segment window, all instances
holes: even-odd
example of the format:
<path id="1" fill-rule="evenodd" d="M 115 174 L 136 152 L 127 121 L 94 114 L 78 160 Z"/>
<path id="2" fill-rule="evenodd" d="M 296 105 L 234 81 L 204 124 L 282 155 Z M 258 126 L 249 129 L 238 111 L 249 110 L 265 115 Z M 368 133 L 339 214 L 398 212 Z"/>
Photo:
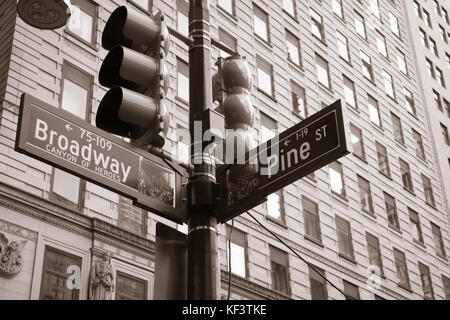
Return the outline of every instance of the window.
<path id="1" fill-rule="evenodd" d="M 443 103 L 444 103 L 447 114 L 447 115 L 450 119 L 450 102 L 448 101 L 444 98 L 443 99 Z"/>
<path id="2" fill-rule="evenodd" d="M 405 57 L 403 53 L 399 51 L 397 53 L 397 58 L 398 66 L 399 70 L 405 74 L 407 74 L 407 69 Z"/>
<path id="3" fill-rule="evenodd" d="M 312 34 L 319 39 L 323 41 L 325 41 L 325 34 L 323 24 L 322 16 L 320 16 L 317 12 L 312 9 L 310 9 L 311 19 L 311 24 Z"/>
<path id="4" fill-rule="evenodd" d="M 273 70 L 272 65 L 271 65 L 259 57 L 257 57 L 257 82 L 258 88 L 270 96 L 273 96 L 274 92 L 273 91 Z"/>
<path id="5" fill-rule="evenodd" d="M 334 13 L 335 14 L 341 18 L 343 18 L 344 17 L 343 12 L 342 4 L 342 0 L 332 0 L 331 6 L 332 4 L 332 9 Z"/>
<path id="6" fill-rule="evenodd" d="M 311 299 L 314 300 L 327 300 L 327 291 L 326 282 L 324 279 L 325 274 L 323 270 L 317 267 L 314 267 L 314 269 L 309 266 L 309 275 L 311 290 Z M 316 269 L 317 271 L 313 270 Z"/>
<path id="7" fill-rule="evenodd" d="M 420 275 L 422 286 L 424 293 L 424 298 L 427 299 L 434 299 L 434 295 L 429 267 L 419 262 L 418 264 Z"/>
<path id="8" fill-rule="evenodd" d="M 440 126 L 441 126 L 441 130 L 444 140 L 447 145 L 450 145 L 450 140 L 448 130 L 446 126 L 441 123 Z"/>
<path id="9" fill-rule="evenodd" d="M 400 228 L 397 210 L 395 200 L 394 198 L 385 192 L 384 193 L 384 198 L 388 220 L 388 222 L 389 226 L 395 229 L 400 230 Z"/>
<path id="10" fill-rule="evenodd" d="M 277 122 L 268 116 L 261 112 L 261 118 L 260 139 L 260 143 L 263 143 L 273 138 L 277 133 Z"/>
<path id="11" fill-rule="evenodd" d="M 299 66 L 301 66 L 301 59 L 300 44 L 299 39 L 290 32 L 286 30 L 287 47 L 288 55 L 288 60 Z"/>
<path id="12" fill-rule="evenodd" d="M 379 171 L 385 175 L 389 177 L 390 177 L 390 170 L 386 147 L 382 145 L 378 142 L 376 142 L 377 158 L 378 159 Z"/>
<path id="13" fill-rule="evenodd" d="M 430 50 L 433 52 L 435 56 L 439 57 L 437 46 L 435 41 L 430 36 L 429 40 Z"/>
<path id="14" fill-rule="evenodd" d="M 219 37 L 219 41 L 231 49 L 236 50 L 237 46 L 237 40 L 228 33 L 221 28 L 220 27 L 218 33 Z M 223 58 L 230 56 L 228 53 L 219 49 L 219 56 Z"/>
<path id="15" fill-rule="evenodd" d="M 182 60 L 178 58 L 177 59 L 177 96 L 187 102 L 189 102 L 189 68 L 188 63 L 187 63 Z"/>
<path id="16" fill-rule="evenodd" d="M 444 77 L 442 70 L 437 67 L 436 68 L 436 73 L 437 79 L 440 85 L 445 88 L 446 87 Z"/>
<path id="17" fill-rule="evenodd" d="M 257 6 L 253 4 L 253 13 L 254 29 L 254 33 L 262 39 L 267 42 L 270 42 L 269 33 L 269 27 L 268 18 L 269 20 L 267 13 L 265 12 Z"/>
<path id="18" fill-rule="evenodd" d="M 136 4 L 140 7 L 146 11 L 149 11 L 150 9 L 150 1 L 148 0 L 132 0 L 131 2 Z"/>
<path id="19" fill-rule="evenodd" d="M 368 213 L 371 215 L 375 214 L 374 213 L 373 204 L 371 195 L 370 182 L 365 179 L 357 175 L 358 181 L 359 192 L 361 208 L 363 211 Z"/>
<path id="20" fill-rule="evenodd" d="M 378 52 L 382 55 L 387 58 L 388 54 L 387 55 L 387 50 L 386 41 L 384 36 L 378 32 L 377 32 L 376 36 L 377 46 Z"/>
<path id="21" fill-rule="evenodd" d="M 345 197 L 345 191 L 343 174 L 342 170 L 342 166 L 339 162 L 334 162 L 329 165 L 329 171 L 331 187 L 332 192 L 342 197 Z"/>
<path id="22" fill-rule="evenodd" d="M 408 289 L 410 288 L 408 271 L 407 267 L 406 260 L 404 253 L 395 248 L 393 250 L 395 262 L 397 273 L 397 277 L 399 281 L 398 284 L 403 287 Z"/>
<path id="23" fill-rule="evenodd" d="M 448 42 L 447 35 L 447 34 L 444 28 L 440 25 L 439 26 L 439 30 L 441 37 L 442 40 L 446 43 Z"/>
<path id="24" fill-rule="evenodd" d="M 423 8 L 423 13 L 424 19 L 427 25 L 431 28 L 432 28 L 431 18 L 429 12 L 424 9 Z"/>
<path id="25" fill-rule="evenodd" d="M 351 141 L 353 149 L 353 153 L 357 156 L 362 159 L 365 159 L 365 154 L 363 140 L 362 133 L 361 129 L 358 128 L 352 124 L 350 125 L 351 129 Z"/>
<path id="26" fill-rule="evenodd" d="M 435 249 L 438 256 L 445 257 L 446 255 L 445 250 L 440 227 L 439 227 L 435 224 L 431 222 L 431 225 L 433 237 L 435 245 Z"/>
<path id="27" fill-rule="evenodd" d="M 93 3 L 89 1 L 79 0 L 71 0 L 72 7 L 72 11 L 67 27 L 68 31 L 73 34 L 90 44 L 94 44 L 96 41 L 95 37 L 96 33 L 97 15 L 97 6 Z"/>
<path id="28" fill-rule="evenodd" d="M 282 190 L 277 191 L 277 192 L 270 194 L 267 196 L 267 200 L 265 204 L 267 211 L 268 216 L 275 219 L 281 221 L 279 222 L 284 223 L 284 213 L 283 194 Z"/>
<path id="29" fill-rule="evenodd" d="M 376 125 L 381 127 L 381 123 L 379 109 L 378 101 L 369 95 L 368 96 L 368 105 L 370 121 Z"/>
<path id="30" fill-rule="evenodd" d="M 360 14 L 355 11 L 355 27 L 357 34 L 358 34 L 365 39 L 367 38 L 366 33 L 366 31 L 364 19 Z"/>
<path id="31" fill-rule="evenodd" d="M 305 119 L 306 118 L 308 114 L 307 110 L 306 95 L 305 89 L 291 80 L 290 84 L 291 86 L 292 99 L 293 107 L 293 111 L 297 114 L 303 119 Z"/>
<path id="32" fill-rule="evenodd" d="M 117 272 L 116 276 L 117 278 L 116 283 L 116 287 L 115 300 L 147 300 L 147 281 L 136 278 L 125 274 L 121 272 Z"/>
<path id="33" fill-rule="evenodd" d="M 246 237 L 245 233 L 235 228 L 233 228 L 231 235 L 231 273 L 237 275 L 241 277 L 246 278 L 247 272 L 247 259 L 246 255 L 247 255 Z M 226 235 L 228 240 L 230 233 L 231 229 L 229 225 L 226 225 L 226 230 L 227 228 Z M 228 244 L 227 246 L 227 262 L 229 266 L 229 259 Z"/>
<path id="34" fill-rule="evenodd" d="M 295 18 L 296 16 L 295 4 L 294 0 L 283 0 L 283 9 L 290 15 Z"/>
<path id="35" fill-rule="evenodd" d="M 67 272 L 69 266 L 77 266 L 81 269 L 82 259 L 80 258 L 53 248 L 46 246 L 45 249 L 43 267 L 41 285 L 39 300 L 79 300 L 79 289 L 69 289 L 66 283 L 71 274 Z"/>
<path id="36" fill-rule="evenodd" d="M 413 137 L 416 143 L 416 153 L 417 157 L 421 158 L 421 159 L 425 160 L 425 153 L 423 144 L 422 137 L 416 130 L 412 129 L 412 131 Z"/>
<path id="37" fill-rule="evenodd" d="M 410 191 L 411 192 L 413 192 L 413 186 L 412 181 L 409 164 L 408 163 L 401 159 L 399 159 L 401 175 L 402 177 L 402 181 L 404 188 Z"/>
<path id="38" fill-rule="evenodd" d="M 359 288 L 356 285 L 352 284 L 351 283 L 344 280 L 343 279 L 344 291 L 346 295 L 347 296 L 354 300 L 360 300 Z M 348 300 L 348 298 L 345 299 Z"/>
<path id="39" fill-rule="evenodd" d="M 227 12 L 232 15 L 234 15 L 234 0 L 218 0 L 218 5 Z"/>
<path id="40" fill-rule="evenodd" d="M 348 41 L 346 37 L 338 31 L 336 31 L 337 43 L 339 56 L 343 59 L 348 62 L 350 62 L 350 56 L 349 52 Z"/>
<path id="41" fill-rule="evenodd" d="M 62 80 L 60 98 L 60 102 L 61 108 L 85 120 L 89 121 L 91 109 L 91 102 L 93 78 L 65 61 L 62 68 Z M 50 197 L 76 207 L 77 209 L 81 209 L 84 184 L 81 179 L 64 171 L 54 168 L 52 178 L 52 188 Z"/>
<path id="42" fill-rule="evenodd" d="M 409 217 L 411 222 L 413 226 L 413 236 L 414 240 L 422 244 L 424 243 L 423 238 L 420 222 L 418 213 L 413 210 L 409 208 L 408 209 L 409 213 Z"/>
<path id="43" fill-rule="evenodd" d="M 379 242 L 378 238 L 377 238 L 369 233 L 366 232 L 366 237 L 368 252 L 369 258 L 369 262 L 370 266 L 376 266 L 378 269 L 378 275 L 382 275 L 384 274 L 381 254 Z"/>
<path id="44" fill-rule="evenodd" d="M 178 133 L 177 152 L 177 159 L 185 163 L 190 163 L 190 147 L 189 134 L 188 130 L 178 127 L 177 129 Z"/>
<path id="45" fill-rule="evenodd" d="M 397 17 L 390 12 L 389 13 L 389 17 L 391 30 L 396 36 L 400 37 L 400 33 L 398 24 L 398 20 Z"/>
<path id="46" fill-rule="evenodd" d="M 372 81 L 374 81 L 373 68 L 371 62 L 371 58 L 368 56 L 362 51 L 360 51 L 360 55 L 362 62 L 362 71 L 364 76 Z"/>
<path id="47" fill-rule="evenodd" d="M 395 99 L 395 94 L 394 90 L 393 79 L 391 75 L 387 72 L 384 69 L 383 72 L 384 86 L 386 94 Z"/>
<path id="48" fill-rule="evenodd" d="M 370 10 L 373 15 L 378 19 L 380 19 L 380 14 L 378 0 L 370 0 Z"/>
<path id="49" fill-rule="evenodd" d="M 433 90 L 433 98 L 437 107 L 440 111 L 443 111 L 443 107 L 441 101 L 440 95 L 437 91 Z"/>
<path id="50" fill-rule="evenodd" d="M 354 253 L 352 244 L 352 240 L 350 223 L 343 219 L 338 216 L 335 217 L 336 222 L 336 226 L 337 238 L 338 242 L 339 254 L 354 261 Z"/>
<path id="51" fill-rule="evenodd" d="M 186 36 L 188 35 L 189 31 L 188 29 L 189 25 L 188 19 L 189 11 L 189 4 L 184 0 L 177 0 L 177 31 L 181 33 Z"/>
<path id="52" fill-rule="evenodd" d="M 447 24 L 450 24 L 450 22 L 447 10 L 443 8 L 441 8 L 442 10 L 442 15 Z"/>
<path id="53" fill-rule="evenodd" d="M 416 110 L 415 106 L 414 99 L 412 92 L 407 89 L 404 86 L 403 91 L 405 96 L 406 106 L 407 111 L 415 115 L 416 114 Z"/>
<path id="54" fill-rule="evenodd" d="M 357 104 L 356 99 L 354 82 L 352 81 L 344 75 L 343 74 L 344 92 L 345 103 L 346 103 L 357 110 Z"/>
<path id="55" fill-rule="evenodd" d="M 289 293 L 288 259 L 288 254 L 274 247 L 269 246 L 270 250 L 271 270 L 271 274 L 272 284 L 271 288 L 276 291 L 281 292 L 288 295 Z"/>
<path id="56" fill-rule="evenodd" d="M 446 300 L 450 300 L 450 278 L 446 277 L 447 276 L 442 275 L 442 280 L 444 288 L 444 289 Z"/>
<path id="57" fill-rule="evenodd" d="M 422 43 L 425 47 L 429 48 L 428 39 L 427 35 L 425 31 L 419 28 L 419 31 Z"/>
<path id="58" fill-rule="evenodd" d="M 303 213 L 305 229 L 305 237 L 316 242 L 321 243 L 321 238 L 320 223 L 317 203 L 314 202 L 307 198 L 302 195 L 302 201 Z"/>
<path id="59" fill-rule="evenodd" d="M 445 53 L 447 65 L 450 70 L 450 54 L 446 53 Z"/>
<path id="60" fill-rule="evenodd" d="M 433 2 L 433 6 L 436 13 L 436 14 L 441 15 L 440 6 L 437 0 L 435 0 L 431 1 Z"/>
<path id="61" fill-rule="evenodd" d="M 323 58 L 317 54 L 316 55 L 316 68 L 318 80 L 321 84 L 328 88 L 331 88 L 331 85 L 329 75 L 329 69 L 328 62 Z"/>
<path id="62" fill-rule="evenodd" d="M 420 6 L 417 1 L 414 0 L 413 3 L 415 13 L 418 17 L 422 18 L 422 13 L 420 9 Z"/>
<path id="63" fill-rule="evenodd" d="M 404 144 L 404 138 L 401 121 L 399 117 L 392 113 L 391 112 L 392 123 L 393 125 L 394 137 L 396 141 L 402 144 Z"/>
<path id="64" fill-rule="evenodd" d="M 434 70 L 433 64 L 427 57 L 426 60 L 426 65 L 427 71 L 430 77 L 435 78 L 436 78 Z"/>

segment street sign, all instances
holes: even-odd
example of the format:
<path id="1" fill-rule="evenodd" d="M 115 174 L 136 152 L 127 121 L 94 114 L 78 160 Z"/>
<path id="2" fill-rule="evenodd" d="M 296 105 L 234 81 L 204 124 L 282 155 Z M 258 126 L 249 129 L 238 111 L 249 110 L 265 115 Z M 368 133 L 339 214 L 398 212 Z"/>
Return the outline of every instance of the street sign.
<path id="1" fill-rule="evenodd" d="M 182 207 L 181 191 L 184 177 L 188 177 L 185 169 L 174 163 L 167 161 L 123 141 L 89 124 L 83 120 L 64 110 L 56 108 L 41 101 L 28 94 L 22 94 L 15 150 L 23 153 L 66 171 L 132 199 L 134 204 L 145 209 L 178 223 L 187 222 L 186 210 Z"/>
<path id="2" fill-rule="evenodd" d="M 222 165 L 217 171 L 218 181 L 222 186 L 222 199 L 223 203 L 222 210 L 219 214 L 218 221 L 223 223 L 265 201 L 265 197 L 278 190 L 349 153 L 347 149 L 343 119 L 341 101 L 339 100 L 285 131 L 278 136 L 252 150 L 246 155 L 244 164 Z"/>

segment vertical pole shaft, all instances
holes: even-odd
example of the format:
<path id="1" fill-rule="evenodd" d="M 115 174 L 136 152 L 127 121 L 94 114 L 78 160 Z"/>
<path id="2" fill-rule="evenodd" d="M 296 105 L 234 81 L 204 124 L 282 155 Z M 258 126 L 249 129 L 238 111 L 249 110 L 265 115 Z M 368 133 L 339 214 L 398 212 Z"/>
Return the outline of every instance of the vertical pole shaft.
<path id="1" fill-rule="evenodd" d="M 209 118 L 205 116 L 206 110 L 210 108 L 212 101 L 211 74 L 210 68 L 211 50 L 211 43 L 209 17 L 209 0 L 189 0 L 189 36 L 193 41 L 189 48 L 189 100 L 190 112 L 189 117 L 191 140 L 192 138 L 191 151 L 194 168 L 187 187 L 187 194 L 188 200 L 187 205 L 189 222 L 188 241 L 188 299 L 204 300 L 209 299 L 217 299 L 219 272 L 217 248 L 217 221 L 214 210 L 215 190 L 215 164 L 211 157 L 204 151 L 202 138 L 205 131 L 210 129 Z"/>

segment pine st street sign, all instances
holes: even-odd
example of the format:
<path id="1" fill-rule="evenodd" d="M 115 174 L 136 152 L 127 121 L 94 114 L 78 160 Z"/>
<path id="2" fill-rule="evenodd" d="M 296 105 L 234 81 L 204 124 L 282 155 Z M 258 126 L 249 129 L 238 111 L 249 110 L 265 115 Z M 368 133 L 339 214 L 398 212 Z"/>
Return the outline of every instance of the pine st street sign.
<path id="1" fill-rule="evenodd" d="M 188 221 L 186 211 L 182 207 L 181 192 L 183 176 L 187 176 L 186 170 L 174 163 L 170 163 L 158 157 L 133 146 L 87 123 L 81 119 L 64 110 L 53 107 L 27 94 L 23 94 L 21 103 L 15 150 L 23 153 L 66 171 L 132 199 L 135 205 L 179 223 Z"/>
<path id="2" fill-rule="evenodd" d="M 219 214 L 218 221 L 223 223 L 265 201 L 265 197 L 278 190 L 328 164 L 348 154 L 343 121 L 341 101 L 339 100 L 311 116 L 294 126 L 279 134 L 278 139 L 272 139 L 246 154 L 247 161 L 243 164 L 224 165 L 217 170 L 218 181 L 222 186 L 222 194 L 223 208 Z"/>

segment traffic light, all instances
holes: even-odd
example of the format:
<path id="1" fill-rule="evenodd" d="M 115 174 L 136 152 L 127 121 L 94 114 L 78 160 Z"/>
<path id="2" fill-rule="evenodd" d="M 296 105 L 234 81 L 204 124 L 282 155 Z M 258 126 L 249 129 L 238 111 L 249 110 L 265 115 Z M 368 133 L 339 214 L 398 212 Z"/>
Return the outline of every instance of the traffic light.
<path id="1" fill-rule="evenodd" d="M 121 6 L 112 13 L 105 26 L 102 37 L 102 46 L 109 51 L 100 69 L 99 78 L 100 84 L 111 89 L 103 97 L 97 112 L 96 121 L 97 127 L 114 134 L 130 138 L 133 143 L 141 147 L 153 146 L 159 148 L 163 147 L 169 124 L 169 116 L 164 103 L 164 98 L 168 91 L 169 81 L 167 70 L 164 60 L 168 53 L 169 47 L 169 35 L 167 27 L 164 22 L 164 17 L 160 14 L 150 17 Z"/>

